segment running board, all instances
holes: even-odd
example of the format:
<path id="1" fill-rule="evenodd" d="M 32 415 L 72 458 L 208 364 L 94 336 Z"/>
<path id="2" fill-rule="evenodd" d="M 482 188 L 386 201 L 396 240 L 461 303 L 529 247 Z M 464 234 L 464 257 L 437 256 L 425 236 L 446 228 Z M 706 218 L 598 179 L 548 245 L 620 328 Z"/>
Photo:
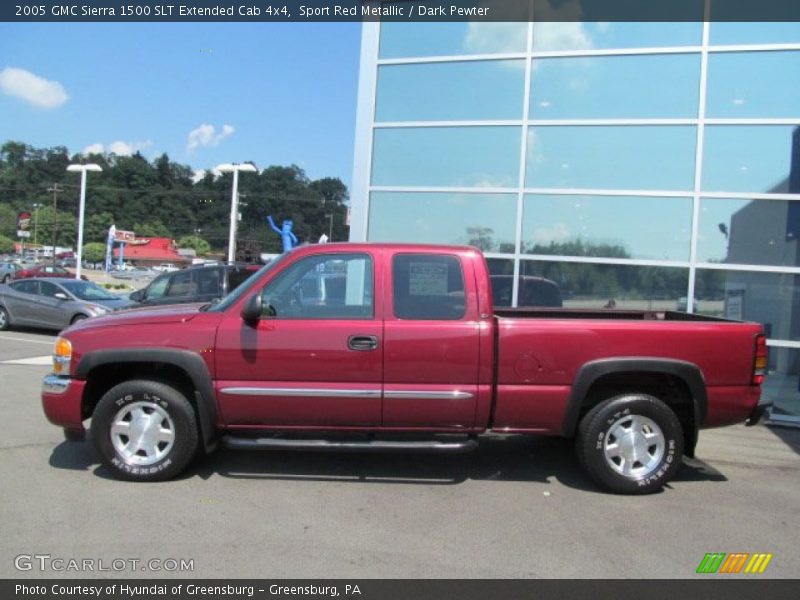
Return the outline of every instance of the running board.
<path id="1" fill-rule="evenodd" d="M 456 442 L 432 441 L 424 441 L 366 440 L 362 441 L 344 440 L 267 438 L 249 438 L 226 436 L 222 438 L 222 445 L 230 449 L 249 450 L 259 449 L 272 450 L 329 451 L 384 452 L 433 452 L 456 453 L 472 451 L 479 445 L 477 439 L 472 438 Z"/>

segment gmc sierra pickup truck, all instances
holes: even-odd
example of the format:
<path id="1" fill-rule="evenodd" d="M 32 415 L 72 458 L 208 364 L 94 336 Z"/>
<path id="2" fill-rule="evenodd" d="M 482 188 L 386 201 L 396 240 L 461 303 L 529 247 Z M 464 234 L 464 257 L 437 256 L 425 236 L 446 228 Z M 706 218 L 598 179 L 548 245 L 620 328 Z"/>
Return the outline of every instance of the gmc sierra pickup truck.
<path id="1" fill-rule="evenodd" d="M 42 397 L 45 415 L 71 439 L 84 439 L 84 422 L 91 419 L 91 439 L 104 463 L 120 478 L 142 481 L 166 480 L 183 471 L 198 451 L 211 451 L 219 442 L 230 448 L 408 451 L 461 451 L 476 447 L 481 434 L 494 432 L 575 437 L 579 461 L 597 485 L 617 493 L 648 493 L 659 489 L 676 474 L 684 454 L 693 455 L 699 429 L 758 420 L 765 406 L 758 403 L 768 358 L 762 326 L 682 313 L 616 310 L 494 309 L 487 262 L 478 250 L 467 247 L 370 244 L 329 244 L 296 248 L 264 267 L 218 304 L 132 310 L 82 321 L 62 332 L 55 345 L 53 373 L 44 379 Z"/>

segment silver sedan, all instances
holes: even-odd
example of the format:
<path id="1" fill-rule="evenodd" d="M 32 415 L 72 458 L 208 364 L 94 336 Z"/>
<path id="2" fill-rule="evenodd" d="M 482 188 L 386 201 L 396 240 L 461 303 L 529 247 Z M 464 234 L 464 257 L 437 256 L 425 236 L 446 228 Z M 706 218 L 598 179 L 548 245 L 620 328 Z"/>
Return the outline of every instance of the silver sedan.
<path id="1" fill-rule="evenodd" d="M 61 330 L 81 319 L 103 315 L 130 305 L 130 301 L 112 294 L 93 282 L 60 278 L 31 278 L 11 282 L 6 285 L 0 285 L 0 330 L 5 330 L 12 326 L 21 326 Z"/>

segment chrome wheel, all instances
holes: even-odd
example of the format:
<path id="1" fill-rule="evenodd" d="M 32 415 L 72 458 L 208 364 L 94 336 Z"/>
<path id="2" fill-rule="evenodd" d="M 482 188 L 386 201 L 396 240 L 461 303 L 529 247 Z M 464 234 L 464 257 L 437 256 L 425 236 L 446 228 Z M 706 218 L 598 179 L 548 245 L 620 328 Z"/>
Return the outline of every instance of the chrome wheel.
<path id="1" fill-rule="evenodd" d="M 175 425 L 169 414 L 160 406 L 153 402 L 141 401 L 127 405 L 117 412 L 112 421 L 110 430 L 111 440 L 115 449 L 124 459 L 132 464 L 143 466 L 153 465 L 166 456 L 172 448 L 175 442 Z"/>
<path id="2" fill-rule="evenodd" d="M 629 479 L 638 480 L 646 478 L 656 470 L 661 462 L 665 452 L 665 437 L 661 429 L 652 419 L 639 415 L 628 415 L 618 419 L 609 427 L 604 440 L 604 454 L 606 462 L 612 470 Z"/>

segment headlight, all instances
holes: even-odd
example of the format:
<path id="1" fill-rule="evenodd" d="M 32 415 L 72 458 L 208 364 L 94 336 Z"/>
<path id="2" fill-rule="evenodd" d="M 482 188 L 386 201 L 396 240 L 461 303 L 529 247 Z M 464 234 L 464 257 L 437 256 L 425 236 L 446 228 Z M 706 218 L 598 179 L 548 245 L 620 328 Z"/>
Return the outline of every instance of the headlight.
<path id="1" fill-rule="evenodd" d="M 107 314 L 111 310 L 104 306 L 96 304 L 90 304 L 86 306 L 88 310 L 96 315 L 100 315 Z"/>
<path id="2" fill-rule="evenodd" d="M 72 353 L 72 347 L 70 341 L 62 337 L 58 337 L 55 343 L 55 346 L 53 358 L 53 373 L 57 375 L 69 375 Z"/>

